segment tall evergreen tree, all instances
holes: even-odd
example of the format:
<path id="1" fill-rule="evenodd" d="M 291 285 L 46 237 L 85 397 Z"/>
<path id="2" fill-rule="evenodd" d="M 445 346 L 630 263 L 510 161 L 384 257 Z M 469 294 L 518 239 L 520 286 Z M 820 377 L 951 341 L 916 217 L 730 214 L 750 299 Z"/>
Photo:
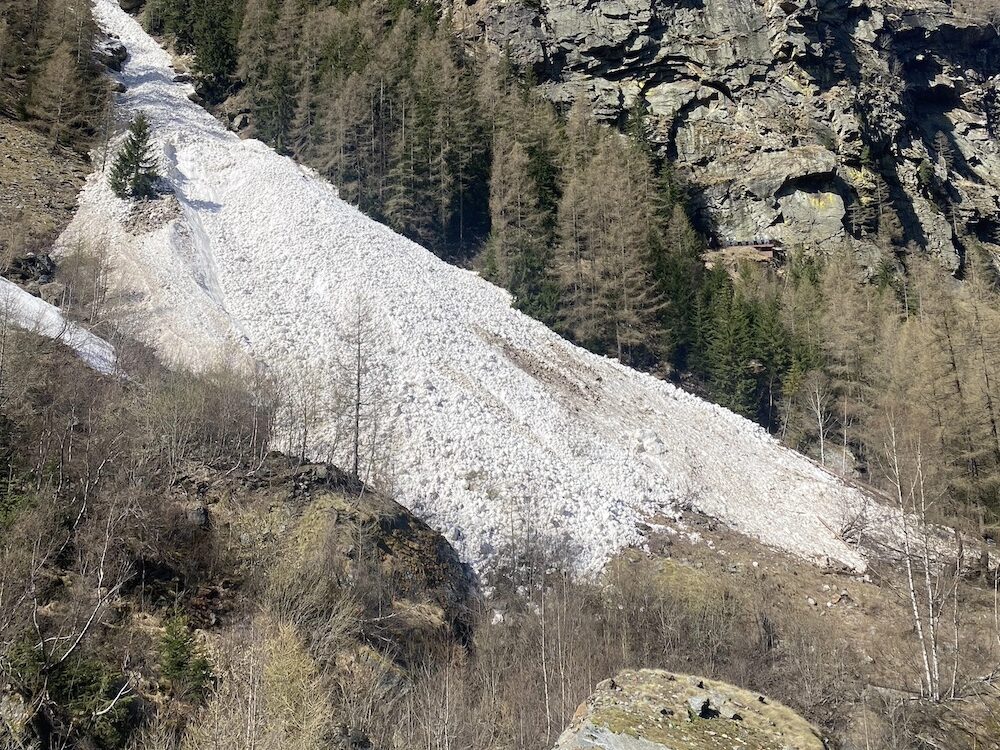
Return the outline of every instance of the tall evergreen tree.
<path id="1" fill-rule="evenodd" d="M 747 303 L 736 294 L 728 295 L 717 295 L 713 301 L 712 324 L 707 355 L 712 396 L 719 404 L 745 416 L 754 417 L 756 410 L 756 376 L 752 370 L 753 344 L 752 322 Z"/>
<path id="2" fill-rule="evenodd" d="M 669 213 L 666 217 L 654 268 L 656 281 L 664 297 L 664 305 L 661 315 L 661 325 L 665 333 L 664 349 L 668 352 L 675 366 L 686 368 L 691 347 L 695 345 L 694 332 L 697 291 L 702 282 L 703 266 L 700 256 L 703 249 L 703 242 L 693 227 L 682 204 L 671 200 Z"/>
<path id="3" fill-rule="evenodd" d="M 753 321 L 753 343 L 754 355 L 759 365 L 759 394 L 757 415 L 758 420 L 767 427 L 772 428 L 777 426 L 779 404 L 783 379 L 790 365 L 790 356 L 788 334 L 784 326 L 781 315 L 780 298 L 777 293 L 767 293 L 756 303 Z"/>
<path id="4" fill-rule="evenodd" d="M 216 80 L 220 83 L 236 69 L 236 41 L 237 33 L 234 28 L 235 16 L 232 0 L 200 0 L 192 6 L 192 14 L 194 19 L 193 34 L 196 56 L 196 65 L 199 72 Z"/>
<path id="5" fill-rule="evenodd" d="M 291 133 L 295 114 L 295 90 L 289 64 L 282 60 L 277 60 L 271 66 L 264 86 L 263 97 L 258 106 L 257 131 L 258 136 L 271 145 L 278 152 L 285 153 L 289 150 Z"/>
<path id="6" fill-rule="evenodd" d="M 132 122 L 125 138 L 116 156 L 109 177 L 109 184 L 117 196 L 121 198 L 141 199 L 155 196 L 155 182 L 158 178 L 155 158 L 151 141 L 150 123 L 144 114 L 140 113 Z"/>

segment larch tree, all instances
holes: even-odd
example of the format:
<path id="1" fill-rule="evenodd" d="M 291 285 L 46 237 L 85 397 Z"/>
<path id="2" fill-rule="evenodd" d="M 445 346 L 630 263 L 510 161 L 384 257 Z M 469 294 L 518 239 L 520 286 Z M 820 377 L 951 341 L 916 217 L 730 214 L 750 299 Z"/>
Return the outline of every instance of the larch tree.
<path id="1" fill-rule="evenodd" d="M 592 251 L 585 227 L 587 216 L 585 202 L 587 189 L 579 173 L 571 172 L 565 182 L 559 206 L 557 240 L 554 250 L 553 272 L 560 290 L 560 304 L 558 312 L 558 328 L 577 342 L 588 342 L 594 346 L 599 338 L 600 297 L 599 293 L 602 275 L 599 260 Z"/>
<path id="2" fill-rule="evenodd" d="M 77 100 L 81 94 L 81 85 L 77 66 L 71 45 L 67 42 L 60 42 L 45 62 L 42 72 L 34 82 L 32 88 L 31 114 L 47 123 L 53 144 L 58 145 L 63 139 L 72 124 L 70 117 L 78 108 Z"/>
<path id="3" fill-rule="evenodd" d="M 412 133 L 412 105 L 408 97 L 404 96 L 398 103 L 399 128 L 396 133 L 390 156 L 390 169 L 387 178 L 388 182 L 385 214 L 391 225 L 398 230 L 416 225 L 419 198 L 417 181 L 416 146 Z"/>
<path id="4" fill-rule="evenodd" d="M 660 352 L 662 340 L 659 316 L 665 304 L 656 283 L 654 242 L 658 229 L 651 189 L 652 175 L 649 163 L 634 145 L 609 132 L 601 140 L 594 155 L 581 170 L 569 169 L 559 209 L 559 242 L 555 266 L 560 280 L 562 304 L 561 318 L 568 333 L 585 346 L 615 356 L 628 363 L 648 362 L 651 354 Z"/>
<path id="5" fill-rule="evenodd" d="M 597 230 L 591 237 L 603 257 L 607 275 L 603 289 L 606 299 L 602 307 L 609 312 L 609 327 L 614 343 L 614 350 L 621 361 L 631 363 L 661 351 L 660 313 L 665 303 L 655 283 L 653 242 L 657 231 L 651 187 L 653 176 L 649 161 L 633 144 L 613 136 L 604 140 L 588 171 L 592 188 L 591 221 Z"/>
<path id="6" fill-rule="evenodd" d="M 492 231 L 487 246 L 487 252 L 496 281 L 513 293 L 518 306 L 530 306 L 537 291 L 537 283 L 546 276 L 548 238 L 543 214 L 540 207 L 537 186 L 529 173 L 530 161 L 524 146 L 517 140 L 505 135 L 498 138 L 494 146 L 495 156 L 490 187 L 490 206 L 492 221 Z"/>

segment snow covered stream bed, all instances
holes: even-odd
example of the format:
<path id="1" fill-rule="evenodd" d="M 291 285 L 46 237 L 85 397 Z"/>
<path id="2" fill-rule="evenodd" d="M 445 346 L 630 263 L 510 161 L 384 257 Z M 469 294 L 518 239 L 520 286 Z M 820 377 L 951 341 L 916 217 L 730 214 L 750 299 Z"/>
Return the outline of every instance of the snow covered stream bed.
<path id="1" fill-rule="evenodd" d="M 0 278 L 0 329 L 9 324 L 30 332 L 60 341 L 75 351 L 79 357 L 95 370 L 109 375 L 115 373 L 116 359 L 115 349 L 105 340 L 66 320 L 58 308 L 30 294 L 5 278 Z"/>
<path id="2" fill-rule="evenodd" d="M 366 376 L 379 383 L 380 467 L 400 501 L 446 534 L 468 562 L 482 566 L 524 525 L 571 548 L 581 570 L 594 571 L 623 546 L 643 543 L 638 525 L 657 513 L 669 517 L 688 504 L 766 543 L 814 560 L 830 559 L 861 568 L 863 556 L 840 539 L 840 532 L 866 501 L 861 494 L 779 444 L 753 423 L 648 376 L 581 350 L 511 308 L 509 295 L 471 273 L 451 266 L 341 201 L 331 185 L 255 140 L 241 140 L 188 98 L 192 86 L 174 81 L 169 57 L 114 0 L 96 0 L 96 15 L 104 30 L 121 38 L 131 54 L 120 77 L 128 90 L 119 99 L 125 119 L 143 110 L 151 120 L 163 172 L 176 196 L 139 216 L 110 192 L 105 174 L 92 174 L 81 196 L 81 208 L 62 240 L 64 247 L 88 245 L 108 253 L 114 292 L 127 301 L 138 331 L 168 360 L 197 367 L 248 354 L 287 382 L 289 395 L 305 397 L 315 406 L 307 444 L 315 458 L 345 457 L 343 429 L 335 414 L 342 393 L 343 365 L 363 302 Z"/>

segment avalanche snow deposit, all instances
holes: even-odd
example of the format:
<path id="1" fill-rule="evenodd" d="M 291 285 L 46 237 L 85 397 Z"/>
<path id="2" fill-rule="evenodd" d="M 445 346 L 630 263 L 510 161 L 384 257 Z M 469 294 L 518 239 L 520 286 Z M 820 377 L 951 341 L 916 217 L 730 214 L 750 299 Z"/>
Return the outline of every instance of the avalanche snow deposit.
<path id="1" fill-rule="evenodd" d="M 0 336 L 9 324 L 31 332 L 57 340 L 74 350 L 81 359 L 94 369 L 105 374 L 115 373 L 116 353 L 111 344 L 65 319 L 58 308 L 30 294 L 7 279 L 0 278 Z"/>
<path id="2" fill-rule="evenodd" d="M 169 55 L 113 0 L 96 0 L 96 16 L 105 31 L 122 39 L 130 54 L 120 77 L 127 90 L 118 99 L 123 123 L 142 110 L 151 120 L 161 169 L 172 195 L 152 204 L 130 205 L 113 196 L 104 173 L 93 174 L 82 192 L 80 210 L 62 240 L 63 246 L 100 248 L 112 270 L 110 285 L 135 331 L 172 363 L 199 368 L 239 358 L 255 360 L 283 383 L 285 392 L 307 415 L 306 451 L 318 459 L 351 460 L 354 444 L 342 418 L 345 374 L 363 369 L 366 435 L 361 467 L 375 470 L 399 500 L 446 534 L 466 560 L 480 567 L 526 528 L 569 551 L 581 571 L 595 571 L 618 549 L 643 542 L 641 524 L 656 514 L 669 519 L 682 507 L 694 507 L 761 541 L 814 560 L 835 560 L 861 569 L 864 557 L 840 536 L 867 499 L 795 452 L 785 449 L 755 424 L 670 385 L 575 347 L 511 307 L 509 295 L 470 272 L 453 267 L 338 199 L 336 188 L 255 140 L 241 140 L 191 100 L 192 85 L 175 81 Z M 295 448 L 303 426 L 288 422 L 284 446 Z"/>

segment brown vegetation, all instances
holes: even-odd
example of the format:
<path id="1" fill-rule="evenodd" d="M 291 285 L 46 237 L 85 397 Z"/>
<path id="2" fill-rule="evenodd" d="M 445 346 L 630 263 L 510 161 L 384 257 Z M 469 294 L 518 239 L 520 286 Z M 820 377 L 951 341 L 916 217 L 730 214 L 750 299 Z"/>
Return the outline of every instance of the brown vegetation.
<path id="1" fill-rule="evenodd" d="M 0 151 L 4 156 L 0 166 L 0 274 L 27 283 L 47 274 L 34 258 L 46 255 L 52 242 L 70 218 L 77 194 L 89 169 L 86 152 L 100 130 L 110 127 L 108 82 L 98 75 L 98 67 L 90 55 L 97 31 L 86 0 L 26 2 L 15 0 L 0 5 Z"/>

